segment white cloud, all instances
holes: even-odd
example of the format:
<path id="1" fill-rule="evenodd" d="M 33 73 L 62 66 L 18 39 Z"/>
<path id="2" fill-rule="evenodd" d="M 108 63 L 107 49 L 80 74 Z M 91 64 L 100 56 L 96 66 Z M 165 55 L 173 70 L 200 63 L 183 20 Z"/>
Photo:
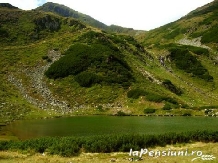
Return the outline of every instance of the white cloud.
<path id="1" fill-rule="evenodd" d="M 99 0 L 48 0 L 56 3 L 63 4 L 73 9 L 85 14 L 89 15 L 98 20 L 108 25 L 114 24 L 119 25 L 125 27 L 131 27 L 135 29 L 141 29 L 148 30 L 165 24 L 176 20 L 185 15 L 189 12 L 203 5 L 213 1 L 214 0 L 103 0 L 105 1 Z M 7 0 L 7 3 L 11 3 L 13 5 L 25 10 L 30 9 L 36 8 L 40 4 L 44 3 L 47 0 Z M 1 3 L 4 0 L 0 0 Z"/>

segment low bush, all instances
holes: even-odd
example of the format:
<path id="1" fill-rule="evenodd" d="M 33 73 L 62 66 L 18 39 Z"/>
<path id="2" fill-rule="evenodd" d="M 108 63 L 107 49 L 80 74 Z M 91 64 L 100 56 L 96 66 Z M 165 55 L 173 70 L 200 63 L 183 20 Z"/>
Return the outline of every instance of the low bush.
<path id="1" fill-rule="evenodd" d="M 202 40 L 202 43 L 208 43 L 213 42 L 214 43 L 218 43 L 218 37 L 217 39 L 218 31 L 217 26 L 214 27 L 203 34 L 202 38 L 201 42 Z"/>
<path id="2" fill-rule="evenodd" d="M 183 48 L 175 47 L 170 49 L 171 54 L 170 55 L 171 60 L 175 63 L 176 67 L 199 78 L 203 79 L 207 81 L 213 81 L 213 77 L 211 76 L 206 68 L 204 68 L 200 61 L 197 60 L 189 51 L 189 50 Z"/>
<path id="3" fill-rule="evenodd" d="M 181 95 L 182 93 L 181 89 L 180 89 L 173 84 L 170 80 L 166 79 L 163 81 L 163 83 L 164 87 L 171 91 L 172 92 L 178 95 Z"/>
<path id="4" fill-rule="evenodd" d="M 133 89 L 129 91 L 128 90 L 127 97 L 130 98 L 137 99 L 141 96 L 145 96 L 147 93 L 147 92 L 141 89 Z"/>
<path id="5" fill-rule="evenodd" d="M 4 38 L 5 36 L 5 38 L 9 36 L 8 32 L 0 27 L 0 36 Z"/>
<path id="6" fill-rule="evenodd" d="M 127 97 L 130 98 L 137 99 L 141 96 L 145 96 L 145 98 L 149 101 L 161 103 L 160 102 L 166 101 L 170 103 L 178 105 L 176 104 L 178 104 L 177 100 L 174 99 L 166 96 L 162 96 L 154 93 L 148 92 L 147 92 L 144 90 L 137 88 L 138 89 L 133 89 L 127 92 Z"/>
<path id="7" fill-rule="evenodd" d="M 97 152 L 101 153 L 102 152 L 106 153 L 113 152 L 129 152 L 130 148 L 135 149 L 147 148 L 157 146 L 164 146 L 168 144 L 184 143 L 195 142 L 218 142 L 218 131 L 195 131 L 191 132 L 171 133 L 160 134 L 158 135 L 143 135 L 135 134 L 107 135 L 103 135 L 84 137 L 52 137 L 54 138 L 49 137 L 43 138 L 33 139 L 22 141 L 0 141 L 0 150 L 26 150 L 31 149 L 31 151 L 40 152 L 40 153 L 44 152 L 48 152 L 50 154 L 55 154 L 67 157 L 79 155 L 81 151 L 86 152 Z"/>
<path id="8" fill-rule="evenodd" d="M 127 114 L 126 113 L 122 111 L 118 111 L 116 115 L 119 116 L 127 116 Z"/>
<path id="9" fill-rule="evenodd" d="M 86 72 L 82 72 L 76 76 L 75 79 L 79 84 L 80 86 L 85 87 L 89 87 L 93 85 L 93 84 L 100 83 L 101 81 L 100 77 L 92 73 Z"/>
<path id="10" fill-rule="evenodd" d="M 171 110 L 172 108 L 170 104 L 166 103 L 165 103 L 164 107 L 161 109 L 166 110 Z"/>
<path id="11" fill-rule="evenodd" d="M 147 114 L 151 114 L 156 112 L 156 109 L 152 108 L 146 108 L 145 110 L 144 108 L 144 113 Z"/>
<path id="12" fill-rule="evenodd" d="M 122 53 L 115 51 L 109 47 L 102 44 L 95 44 L 91 45 L 91 46 L 79 43 L 76 43 L 70 47 L 67 51 L 64 56 L 57 61 L 53 63 L 45 73 L 46 77 L 54 79 L 66 77 L 70 75 L 74 75 L 76 80 L 81 86 L 85 87 L 89 87 L 96 83 L 111 84 L 119 84 L 124 87 L 128 87 L 134 79 L 131 73 L 131 69 L 124 59 Z"/>

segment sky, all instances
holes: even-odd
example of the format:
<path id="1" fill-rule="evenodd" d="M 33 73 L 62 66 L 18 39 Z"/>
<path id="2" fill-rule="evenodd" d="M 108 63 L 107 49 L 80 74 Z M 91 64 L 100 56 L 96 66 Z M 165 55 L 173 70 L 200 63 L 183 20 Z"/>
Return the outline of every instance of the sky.
<path id="1" fill-rule="evenodd" d="M 208 3 L 214 0 L 0 0 L 0 3 L 9 3 L 24 10 L 29 10 L 34 9 L 42 5 L 47 2 L 59 3 L 69 7 L 79 12 L 90 16 L 103 23 L 107 25 L 112 25 L 110 24 L 118 25 L 124 27 L 133 28 L 139 30 L 148 30 L 156 28 L 179 19 L 187 14 L 191 11 Z"/>

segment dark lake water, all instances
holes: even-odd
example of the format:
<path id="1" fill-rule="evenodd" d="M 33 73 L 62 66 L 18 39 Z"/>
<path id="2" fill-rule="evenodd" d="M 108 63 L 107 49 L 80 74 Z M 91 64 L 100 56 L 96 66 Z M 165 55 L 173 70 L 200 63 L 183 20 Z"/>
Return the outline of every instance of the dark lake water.
<path id="1" fill-rule="evenodd" d="M 16 136 L 21 139 L 26 139 L 47 136 L 88 136 L 92 135 L 113 134 L 131 133 L 144 134 L 158 134 L 170 132 L 197 131 L 195 130 L 218 130 L 218 118 L 214 117 L 154 117 L 156 116 L 146 117 L 128 116 L 124 117 L 108 116 L 76 116 L 74 117 L 69 117 L 49 119 L 29 120 L 25 120 L 17 121 L 7 126 L 6 125 L 6 129 L 12 132 Z"/>

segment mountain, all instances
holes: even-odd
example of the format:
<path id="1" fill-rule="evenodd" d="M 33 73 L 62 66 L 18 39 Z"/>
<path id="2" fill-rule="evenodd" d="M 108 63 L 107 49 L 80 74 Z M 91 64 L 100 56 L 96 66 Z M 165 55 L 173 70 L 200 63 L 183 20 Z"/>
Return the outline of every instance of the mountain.
<path id="1" fill-rule="evenodd" d="M 202 44 L 206 44 L 210 46 L 211 48 L 215 48 L 217 47 L 212 44 L 217 44 L 218 42 L 216 35 L 218 31 L 217 27 L 218 21 L 217 16 L 218 18 L 218 1 L 214 0 L 214 1 L 210 3 L 191 12 L 185 16 L 176 21 L 155 29 L 143 34 L 143 37 L 141 34 L 141 40 L 145 45 L 149 45 L 153 44 L 154 46 L 160 44 L 165 44 L 173 42 L 173 43 L 177 41 L 185 44 L 185 40 L 191 40 L 196 41 L 196 46 L 200 40 Z"/>
<path id="2" fill-rule="evenodd" d="M 215 27 L 218 19 L 212 19 L 208 28 L 204 29 L 203 22 L 208 20 L 210 16 L 216 17 L 216 1 L 195 11 L 175 22 L 137 36 L 138 41 L 132 36 L 126 34 L 112 33 L 86 24 L 75 18 L 61 16 L 54 13 L 36 10 L 25 11 L 8 7 L 0 7 L 0 43 L 1 47 L 0 56 L 0 113 L 0 121 L 4 122 L 19 119 L 45 117 L 56 117 L 66 115 L 104 114 L 109 115 L 143 115 L 147 114 L 162 115 L 216 115 L 218 103 L 218 91 L 217 86 L 218 72 L 216 64 L 217 58 L 217 42 L 213 41 L 199 45 L 200 38 L 196 38 L 195 45 L 181 43 L 181 39 L 194 43 L 191 36 L 204 30 L 203 35 Z M 202 28 L 190 32 L 187 21 L 192 27 L 195 22 L 202 24 Z M 186 36 L 182 33 L 171 38 L 172 31 L 182 29 L 186 26 Z"/>
<path id="3" fill-rule="evenodd" d="M 0 7 L 4 8 L 2 7 L 7 8 L 14 9 L 18 9 L 18 7 L 16 7 L 8 3 L 0 3 Z"/>
<path id="4" fill-rule="evenodd" d="M 84 23 L 96 28 L 98 28 L 104 30 L 108 32 L 125 33 L 127 33 L 133 35 L 140 31 L 135 30 L 132 28 L 126 28 L 114 25 L 108 26 L 105 24 L 87 15 L 74 10 L 66 6 L 55 3 L 49 2 L 46 3 L 36 9 L 37 11 L 41 11 L 50 12 L 57 14 L 64 17 L 71 17 L 79 20 Z"/>
<path id="5" fill-rule="evenodd" d="M 163 71 L 159 72 L 158 77 L 162 72 L 165 76 L 165 71 L 169 71 L 170 75 L 169 77 L 171 81 L 177 85 L 181 85 L 193 98 L 191 105 L 195 105 L 196 103 L 208 100 L 208 105 L 213 105 L 217 103 L 213 101 L 218 99 L 217 92 L 217 78 L 218 76 L 216 72 L 218 72 L 217 63 L 218 65 L 218 42 L 217 38 L 218 30 L 217 26 L 218 24 L 218 1 L 214 0 L 214 1 L 191 12 L 185 16 L 174 22 L 165 25 L 150 31 L 145 32 L 137 36 L 137 40 L 141 42 L 145 47 L 148 52 L 155 58 L 157 58 L 157 62 L 163 67 Z"/>

